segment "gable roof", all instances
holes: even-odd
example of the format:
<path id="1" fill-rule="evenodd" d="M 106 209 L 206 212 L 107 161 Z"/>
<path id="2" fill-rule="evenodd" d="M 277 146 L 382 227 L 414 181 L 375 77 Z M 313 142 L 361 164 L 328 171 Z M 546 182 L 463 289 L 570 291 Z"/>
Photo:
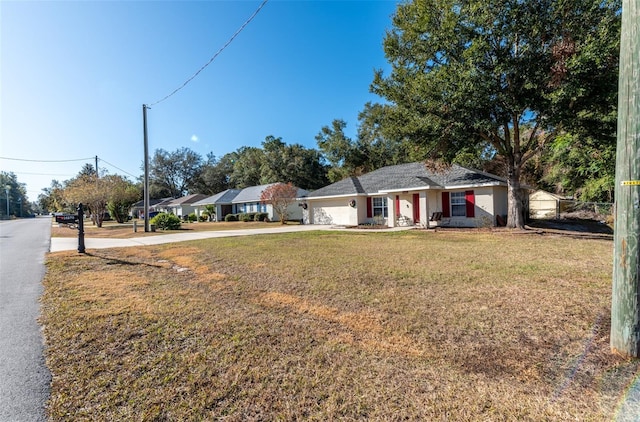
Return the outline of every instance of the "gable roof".
<path id="1" fill-rule="evenodd" d="M 194 203 L 201 200 L 206 198 L 207 196 L 203 194 L 191 194 L 193 195 L 188 195 L 174 200 L 165 205 L 170 206 L 191 205 Z"/>
<path id="2" fill-rule="evenodd" d="M 233 199 L 241 192 L 239 189 L 228 189 L 218 193 L 196 202 L 191 205 L 195 206 L 199 206 L 219 204 L 231 204 Z"/>
<path id="3" fill-rule="evenodd" d="M 274 183 L 268 184 L 256 186 L 248 187 L 241 190 L 239 194 L 231 202 L 235 204 L 239 203 L 258 202 L 260 201 L 260 198 L 263 191 L 270 186 L 276 184 Z"/>
<path id="4" fill-rule="evenodd" d="M 545 200 L 545 199 L 549 200 L 553 199 L 554 200 L 564 200 L 568 199 L 567 197 L 563 196 L 550 192 L 542 190 L 536 190 L 536 191 L 530 194 L 529 199 L 532 200 Z"/>
<path id="5" fill-rule="evenodd" d="M 246 203 L 260 202 L 261 196 L 263 191 L 269 187 L 277 184 L 281 182 L 277 182 L 268 184 L 244 188 L 232 201 L 233 204 Z M 308 191 L 298 188 L 297 197 L 302 197 L 308 194 Z"/>
<path id="6" fill-rule="evenodd" d="M 369 195 L 379 193 L 420 189 L 448 189 L 468 187 L 506 185 L 506 180 L 497 176 L 463 167 L 455 164 L 443 172 L 434 172 L 430 170 L 422 162 L 418 162 L 384 167 L 363 175 L 350 177 L 307 194 L 309 198 L 320 197 L 340 196 Z"/>
<path id="7" fill-rule="evenodd" d="M 154 199 L 150 199 L 149 201 L 149 205 L 150 207 L 155 206 L 162 206 L 167 204 L 174 200 L 176 198 L 169 197 L 168 198 Z M 144 208 L 144 200 L 140 200 L 131 206 L 133 208 Z"/>

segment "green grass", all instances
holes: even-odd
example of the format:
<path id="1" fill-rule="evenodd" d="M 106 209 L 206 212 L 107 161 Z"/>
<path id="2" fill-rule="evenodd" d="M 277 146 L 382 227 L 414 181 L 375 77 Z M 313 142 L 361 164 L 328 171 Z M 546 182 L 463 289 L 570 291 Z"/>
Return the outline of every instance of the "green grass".
<path id="1" fill-rule="evenodd" d="M 334 420 L 338 419 L 399 420 L 612 420 L 619 398 L 638 372 L 638 364 L 609 353 L 611 242 L 531 235 L 479 233 L 439 233 L 416 231 L 398 233 L 362 233 L 318 232 L 217 239 L 144 248 L 96 251 L 84 257 L 70 252 L 49 255 L 42 316 L 47 340 L 47 362 L 54 376 L 48 410 L 51 420 Z"/>

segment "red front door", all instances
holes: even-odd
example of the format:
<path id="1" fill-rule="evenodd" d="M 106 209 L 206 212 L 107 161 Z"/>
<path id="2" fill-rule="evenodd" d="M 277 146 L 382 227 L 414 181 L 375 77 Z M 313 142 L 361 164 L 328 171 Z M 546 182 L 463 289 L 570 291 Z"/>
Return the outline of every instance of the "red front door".
<path id="1" fill-rule="evenodd" d="M 413 216 L 414 224 L 418 224 L 420 221 L 420 209 L 419 198 L 419 194 L 413 194 Z"/>

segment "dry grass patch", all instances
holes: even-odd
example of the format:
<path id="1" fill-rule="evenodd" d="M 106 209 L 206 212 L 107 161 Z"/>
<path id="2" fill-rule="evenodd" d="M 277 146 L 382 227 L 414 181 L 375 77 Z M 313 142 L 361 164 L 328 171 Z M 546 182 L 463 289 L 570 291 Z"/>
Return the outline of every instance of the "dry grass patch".
<path id="1" fill-rule="evenodd" d="M 83 257 L 71 252 L 49 255 L 42 315 L 47 341 L 47 361 L 54 377 L 48 410 L 51 420 L 275 420 L 324 420 L 347 419 L 396 420 L 612 420 L 620 398 L 638 373 L 638 364 L 609 353 L 611 242 L 536 236 L 428 232 L 368 233 L 304 233 L 215 239 L 153 247 L 99 251 Z"/>

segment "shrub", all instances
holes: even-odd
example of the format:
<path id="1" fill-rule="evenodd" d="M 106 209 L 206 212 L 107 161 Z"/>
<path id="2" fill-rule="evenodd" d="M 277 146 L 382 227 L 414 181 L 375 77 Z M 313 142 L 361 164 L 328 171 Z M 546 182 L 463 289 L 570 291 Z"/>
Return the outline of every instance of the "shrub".
<path id="1" fill-rule="evenodd" d="M 251 215 L 248 213 L 241 213 L 239 216 L 239 220 L 243 222 L 247 222 L 251 221 Z"/>
<path id="2" fill-rule="evenodd" d="M 227 222 L 238 221 L 238 219 L 237 215 L 233 214 L 227 214 L 225 217 L 225 221 Z"/>
<path id="3" fill-rule="evenodd" d="M 176 230 L 180 228 L 181 224 L 180 218 L 172 214 L 163 213 L 159 213 L 154 217 L 150 220 L 150 224 L 154 225 L 158 228 L 164 230 Z"/>
<path id="4" fill-rule="evenodd" d="M 189 222 L 193 222 L 197 221 L 198 218 L 194 211 L 193 212 L 189 214 L 187 218 Z"/>
<path id="5" fill-rule="evenodd" d="M 211 212 L 204 210 L 200 217 L 200 221 L 214 221 L 215 219 L 216 214 L 214 213 L 209 213 Z"/>
<path id="6" fill-rule="evenodd" d="M 254 219 L 254 221 L 264 221 L 267 219 L 268 215 L 268 213 L 256 213 Z"/>

